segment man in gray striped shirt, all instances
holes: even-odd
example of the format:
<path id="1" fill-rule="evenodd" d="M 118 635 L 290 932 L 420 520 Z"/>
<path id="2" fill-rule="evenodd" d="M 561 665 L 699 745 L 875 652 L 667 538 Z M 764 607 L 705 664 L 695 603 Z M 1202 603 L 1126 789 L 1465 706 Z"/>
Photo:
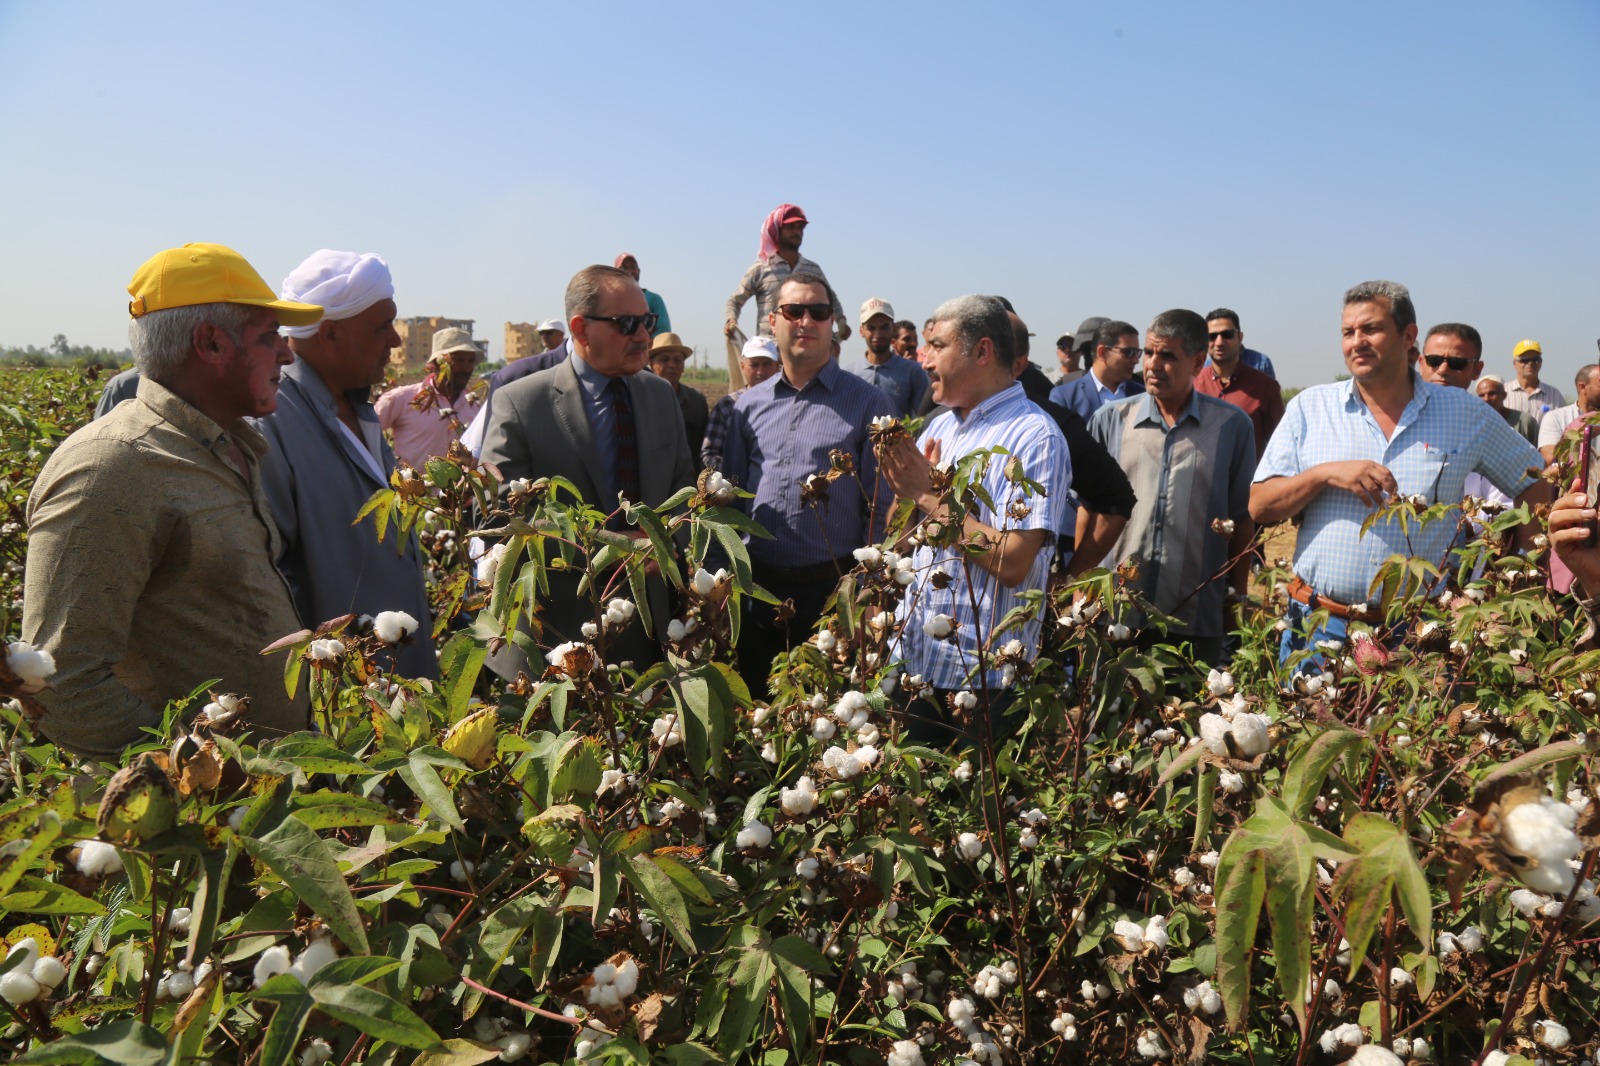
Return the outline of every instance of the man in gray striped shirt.
<path id="1" fill-rule="evenodd" d="M 827 281 L 822 268 L 799 252 L 808 220 L 798 206 L 783 204 L 769 214 L 763 225 L 757 260 L 747 271 L 726 305 L 725 334 L 731 338 L 737 328 L 740 311 L 751 296 L 757 300 L 756 324 L 759 335 L 773 336 L 772 315 L 776 307 L 780 289 L 795 274 L 808 273 Z M 844 309 L 829 285 L 828 290 L 839 340 L 849 339 L 851 331 L 844 319 Z"/>
<path id="2" fill-rule="evenodd" d="M 1192 310 L 1173 310 L 1158 315 L 1147 330 L 1144 357 L 1145 395 L 1114 401 L 1096 410 L 1089 431 L 1119 460 L 1134 488 L 1138 502 L 1106 565 L 1138 564 L 1134 586 L 1157 611 L 1174 618 L 1168 635 L 1188 641 L 1198 659 L 1220 666 L 1224 658 L 1226 580 L 1242 594 L 1250 576 L 1246 553 L 1255 532 L 1248 510 L 1250 485 L 1256 466 L 1252 420 L 1240 408 L 1195 391 L 1192 385 L 1207 356 L 1206 320 Z"/>

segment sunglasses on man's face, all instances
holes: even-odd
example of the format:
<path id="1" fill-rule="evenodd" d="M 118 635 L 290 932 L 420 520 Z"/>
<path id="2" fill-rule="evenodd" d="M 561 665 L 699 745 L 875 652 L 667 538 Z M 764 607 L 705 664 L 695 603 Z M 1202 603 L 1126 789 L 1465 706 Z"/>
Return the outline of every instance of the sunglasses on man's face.
<path id="1" fill-rule="evenodd" d="M 815 304 L 785 304 L 778 307 L 779 312 L 788 320 L 798 322 L 808 315 L 815 322 L 822 323 L 830 321 L 833 316 L 833 307 L 825 302 Z"/>
<path id="2" fill-rule="evenodd" d="M 1458 356 L 1448 356 L 1433 354 L 1429 354 L 1422 357 L 1429 367 L 1436 370 L 1446 363 L 1451 371 L 1460 372 L 1466 370 L 1474 361 L 1466 357 Z"/>
<path id="3" fill-rule="evenodd" d="M 1219 339 L 1232 341 L 1236 336 L 1238 332 L 1232 328 L 1208 333 L 1208 338 L 1213 341 Z"/>
<path id="4" fill-rule="evenodd" d="M 631 336 L 642 328 L 648 332 L 653 332 L 659 320 L 659 315 L 653 311 L 640 315 L 603 316 L 585 315 L 581 316 L 590 321 L 599 321 L 611 323 L 618 332 L 626 336 Z"/>
<path id="5" fill-rule="evenodd" d="M 1542 357 L 1538 356 L 1527 356 L 1514 359 L 1514 362 L 1524 365 L 1533 365 L 1542 363 Z"/>

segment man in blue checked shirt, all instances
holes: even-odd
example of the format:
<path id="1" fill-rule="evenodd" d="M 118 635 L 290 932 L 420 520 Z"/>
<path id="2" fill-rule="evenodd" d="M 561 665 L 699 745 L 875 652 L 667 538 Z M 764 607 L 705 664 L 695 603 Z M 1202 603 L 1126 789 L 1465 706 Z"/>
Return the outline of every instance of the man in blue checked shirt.
<path id="1" fill-rule="evenodd" d="M 1052 418 L 1030 401 L 1012 375 L 1016 349 L 1007 309 L 998 297 L 973 295 L 950 300 L 936 311 L 925 337 L 924 364 L 929 373 L 934 401 L 948 409 L 933 420 L 916 444 L 905 438 L 882 452 L 879 468 L 897 496 L 916 503 L 918 521 L 943 526 L 962 521 L 964 542 L 988 545 L 984 551 L 969 555 L 958 548 L 918 547 L 913 557 L 917 580 L 908 586 L 897 616 L 903 625 L 896 653 L 910 675 L 920 675 L 931 689 L 908 704 L 909 737 L 916 742 L 948 742 L 963 733 L 950 712 L 956 694 L 970 689 L 993 724 L 1009 701 L 1010 671 L 994 662 L 995 656 L 1014 641 L 1010 653 L 1030 658 L 1037 652 L 1041 627 L 1039 611 L 1022 623 L 999 631 L 995 626 L 1021 604 L 1023 592 L 1046 588 L 1056 531 L 1062 527 L 1073 476 L 1065 439 Z M 982 483 L 1001 513 L 982 507 L 959 517 L 950 513 L 943 496 L 933 490 L 933 466 L 998 447 L 1008 454 L 990 457 Z M 1020 463 L 1025 477 L 1042 485 L 1042 495 L 1025 496 L 1006 474 L 1013 460 Z M 948 582 L 932 577 L 937 570 L 949 576 Z"/>
<path id="2" fill-rule="evenodd" d="M 1538 452 L 1487 405 L 1460 389 L 1444 388 L 1420 379 L 1406 356 L 1417 335 L 1417 317 L 1407 287 L 1391 281 L 1369 281 L 1346 291 L 1342 319 L 1342 349 L 1350 380 L 1311 387 L 1292 399 L 1257 468 L 1249 508 L 1257 523 L 1273 523 L 1304 514 L 1296 549 L 1288 623 L 1280 650 L 1282 659 L 1321 638 L 1343 639 L 1349 618 L 1370 615 L 1371 586 L 1383 562 L 1396 553 L 1442 563 L 1455 533 L 1455 523 L 1447 519 L 1407 533 L 1396 520 L 1378 522 L 1362 537 L 1361 522 L 1390 495 L 1420 496 L 1428 503 L 1460 501 L 1467 476 L 1476 471 L 1518 503 L 1548 500 L 1545 484 L 1534 476 L 1543 464 Z M 1305 633 L 1304 620 L 1319 607 L 1332 615 L 1324 630 Z"/>

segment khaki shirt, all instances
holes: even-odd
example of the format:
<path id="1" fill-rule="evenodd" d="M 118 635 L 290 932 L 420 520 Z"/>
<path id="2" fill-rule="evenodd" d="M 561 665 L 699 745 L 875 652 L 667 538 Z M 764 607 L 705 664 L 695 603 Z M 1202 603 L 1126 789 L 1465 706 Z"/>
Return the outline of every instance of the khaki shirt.
<path id="1" fill-rule="evenodd" d="M 308 727 L 306 691 L 291 703 L 283 685 L 284 653 L 260 656 L 263 647 L 301 628 L 286 583 L 274 565 L 279 543 L 261 488 L 259 465 L 267 444 L 257 430 L 240 421 L 227 432 L 157 382 L 143 379 L 135 398 L 72 434 L 45 464 L 29 497 L 23 638 L 53 655 L 58 670 L 38 699 L 47 711 L 39 726 L 53 741 L 80 755 L 105 759 L 146 736 L 141 727 L 160 726 L 165 705 L 210 682 L 214 691 L 251 696 L 250 727 L 258 739 Z M 247 458 L 248 482 L 230 461 L 230 438 Z M 190 717 L 206 702 L 202 697 L 190 707 Z"/>

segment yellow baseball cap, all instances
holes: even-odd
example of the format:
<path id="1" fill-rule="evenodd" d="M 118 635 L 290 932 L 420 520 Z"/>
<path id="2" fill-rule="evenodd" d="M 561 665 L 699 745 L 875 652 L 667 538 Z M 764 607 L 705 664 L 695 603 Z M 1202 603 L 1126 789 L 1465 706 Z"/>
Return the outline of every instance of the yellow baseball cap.
<path id="1" fill-rule="evenodd" d="M 133 298 L 129 305 L 130 316 L 137 317 L 153 311 L 212 303 L 242 304 L 274 309 L 281 325 L 297 326 L 314 324 L 321 319 L 324 310 L 320 306 L 281 299 L 250 264 L 236 251 L 218 244 L 191 243 L 157 253 L 138 268 L 127 290 Z"/>
<path id="2" fill-rule="evenodd" d="M 1518 357 L 1528 352 L 1532 352 L 1542 356 L 1542 350 L 1540 345 L 1537 341 L 1530 339 L 1524 339 L 1515 346 L 1513 353 L 1513 358 Z"/>

